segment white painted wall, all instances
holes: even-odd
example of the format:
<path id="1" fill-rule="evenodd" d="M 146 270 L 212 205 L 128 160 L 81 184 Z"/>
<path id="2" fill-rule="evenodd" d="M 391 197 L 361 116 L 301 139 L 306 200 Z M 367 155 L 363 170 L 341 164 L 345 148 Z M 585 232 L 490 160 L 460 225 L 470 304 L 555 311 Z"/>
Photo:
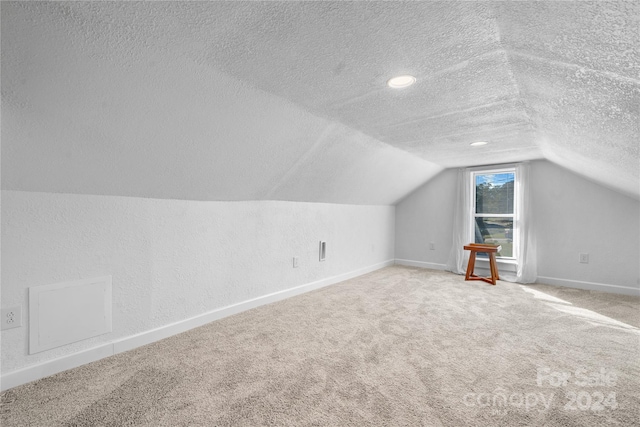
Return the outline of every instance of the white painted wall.
<path id="1" fill-rule="evenodd" d="M 452 243 L 452 237 L 453 217 L 457 176 L 456 169 L 447 169 L 436 176 L 400 202 L 396 207 L 396 229 L 395 256 L 397 260 L 410 261 L 413 265 L 428 268 L 444 269 L 448 258 Z M 434 242 L 434 250 L 429 249 L 429 242 Z"/>
<path id="2" fill-rule="evenodd" d="M 302 285 L 337 276 L 365 270 L 393 260 L 394 240 L 394 207 L 270 201 L 216 202 L 149 199 L 125 197 L 2 191 L 2 306 L 23 305 L 24 327 L 2 332 L 2 374 L 6 374 L 159 328 L 220 308 Z M 106 275 L 113 275 L 113 333 L 32 355 L 27 355 L 27 288 L 32 286 Z M 327 242 L 327 261 L 318 262 L 318 243 L 321 239 Z M 292 268 L 292 256 L 299 256 L 300 268 Z"/>
<path id="3" fill-rule="evenodd" d="M 595 184 L 549 162 L 533 162 L 532 174 L 535 222 L 538 233 L 538 273 L 540 282 L 548 282 L 559 279 L 606 284 L 640 289 L 640 201 Z M 589 253 L 590 264 L 578 263 L 580 252 Z"/>
<path id="4" fill-rule="evenodd" d="M 532 162 L 531 178 L 534 216 L 538 250 L 538 282 L 626 293 L 640 293 L 640 201 L 596 184 L 550 162 L 541 160 Z M 453 222 L 451 214 L 453 210 L 456 175 L 455 170 L 446 170 L 415 191 L 396 205 L 396 259 L 409 264 L 433 268 L 444 268 L 451 247 Z M 590 253 L 590 264 L 580 264 L 577 257 L 580 252 Z M 429 241 L 436 241 L 436 250 L 428 250 Z"/>

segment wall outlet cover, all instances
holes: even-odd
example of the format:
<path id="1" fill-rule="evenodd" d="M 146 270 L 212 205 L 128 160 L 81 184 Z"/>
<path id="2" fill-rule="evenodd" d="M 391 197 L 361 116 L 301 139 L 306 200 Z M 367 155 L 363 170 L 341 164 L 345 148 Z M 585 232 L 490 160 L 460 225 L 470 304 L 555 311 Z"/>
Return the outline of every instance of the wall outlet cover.
<path id="1" fill-rule="evenodd" d="M 13 306 L 15 307 L 10 307 L 0 310 L 1 326 L 1 330 L 16 328 L 22 326 L 22 317 L 21 306 Z"/>

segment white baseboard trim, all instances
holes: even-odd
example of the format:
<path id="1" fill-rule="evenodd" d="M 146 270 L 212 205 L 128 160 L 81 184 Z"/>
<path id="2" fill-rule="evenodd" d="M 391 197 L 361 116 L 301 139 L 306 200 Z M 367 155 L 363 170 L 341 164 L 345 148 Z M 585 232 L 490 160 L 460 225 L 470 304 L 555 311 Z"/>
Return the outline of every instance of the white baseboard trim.
<path id="1" fill-rule="evenodd" d="M 392 259 L 387 261 L 339 275 L 262 296 L 224 307 L 193 317 L 138 334 L 114 341 L 114 354 L 121 353 L 186 331 L 223 318 L 254 308 L 281 300 L 353 278 L 394 264 Z"/>
<path id="2" fill-rule="evenodd" d="M 446 264 L 433 263 L 420 261 L 401 259 L 395 259 L 395 264 L 400 265 L 416 267 L 421 268 L 431 269 L 444 271 L 446 268 Z"/>
<path id="3" fill-rule="evenodd" d="M 317 289 L 344 281 L 394 264 L 394 260 L 388 260 L 383 262 L 281 291 L 276 292 L 228 306 L 213 310 L 184 320 L 120 339 L 92 348 L 27 367 L 2 375 L 0 382 L 0 392 L 70 369 L 113 355 L 126 351 L 172 336 L 211 322 L 254 308 L 282 300 Z"/>
<path id="4" fill-rule="evenodd" d="M 586 290 L 591 290 L 603 292 L 620 294 L 636 296 L 640 296 L 640 288 L 636 288 L 624 286 L 606 284 L 590 282 L 572 280 L 541 276 L 538 276 L 536 281 L 537 283 L 581 289 Z"/>
<path id="5" fill-rule="evenodd" d="M 0 391 L 4 391 L 20 385 L 24 384 L 70 369 L 113 355 L 113 345 L 110 343 L 44 362 L 4 374 L 1 378 L 0 383 Z"/>

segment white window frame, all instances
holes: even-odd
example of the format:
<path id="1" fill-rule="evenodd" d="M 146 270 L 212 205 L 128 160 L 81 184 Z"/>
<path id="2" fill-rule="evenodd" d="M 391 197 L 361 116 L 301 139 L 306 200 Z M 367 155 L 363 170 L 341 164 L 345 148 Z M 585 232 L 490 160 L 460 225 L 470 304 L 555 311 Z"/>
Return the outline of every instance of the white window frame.
<path id="1" fill-rule="evenodd" d="M 497 261 L 513 263 L 517 263 L 519 258 L 518 250 L 519 246 L 518 218 L 517 205 L 516 201 L 518 196 L 519 186 L 519 179 L 515 165 L 501 165 L 503 166 L 490 167 L 492 166 L 471 169 L 470 177 L 471 193 L 470 220 L 470 232 L 469 241 L 475 242 L 475 217 L 504 217 L 513 219 L 513 234 L 512 257 L 496 256 Z M 513 214 L 476 214 L 476 175 L 497 174 L 499 173 L 514 173 L 514 205 Z"/>

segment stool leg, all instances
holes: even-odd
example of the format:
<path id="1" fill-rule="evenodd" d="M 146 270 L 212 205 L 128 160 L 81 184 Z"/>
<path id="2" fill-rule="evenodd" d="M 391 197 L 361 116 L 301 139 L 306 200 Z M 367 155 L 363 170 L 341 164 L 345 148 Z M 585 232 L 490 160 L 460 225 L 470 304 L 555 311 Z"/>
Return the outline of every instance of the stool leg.
<path id="1" fill-rule="evenodd" d="M 467 269 L 466 274 L 465 280 L 469 280 L 469 279 L 473 273 L 475 265 L 476 253 L 475 251 L 471 251 Z"/>
<path id="2" fill-rule="evenodd" d="M 495 257 L 495 253 L 491 252 L 493 253 L 489 253 L 490 261 L 491 281 L 493 285 L 496 285 L 496 281 L 498 278 L 497 267 Z"/>

